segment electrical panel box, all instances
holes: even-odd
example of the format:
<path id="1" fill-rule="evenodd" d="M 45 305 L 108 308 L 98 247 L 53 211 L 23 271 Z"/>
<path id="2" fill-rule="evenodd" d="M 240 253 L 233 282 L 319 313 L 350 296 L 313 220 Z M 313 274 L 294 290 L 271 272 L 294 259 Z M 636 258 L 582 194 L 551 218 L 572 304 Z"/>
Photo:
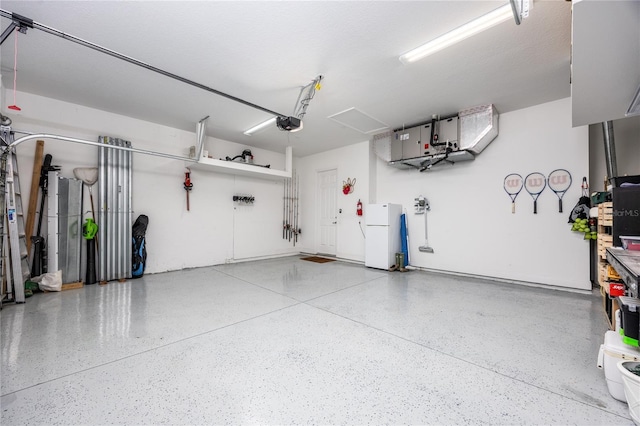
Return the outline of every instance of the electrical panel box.
<path id="1" fill-rule="evenodd" d="M 439 145 L 438 143 L 450 142 L 449 147 L 456 151 L 459 149 L 458 140 L 458 116 L 447 119 L 444 119 L 436 122 L 436 132 L 438 139 L 435 146 L 431 143 L 431 129 L 432 123 L 395 131 L 392 137 L 391 146 L 391 151 L 392 161 L 404 160 L 433 155 L 442 154 L 446 153 L 447 145 Z"/>
<path id="2" fill-rule="evenodd" d="M 394 132 L 395 133 L 391 136 L 391 140 L 390 147 L 391 145 L 390 161 L 398 161 L 403 159 L 402 146 L 402 141 L 396 139 L 396 133 Z"/>
<path id="3" fill-rule="evenodd" d="M 432 125 L 431 123 L 423 125 L 421 129 L 422 137 L 423 141 L 421 145 L 422 145 L 422 156 L 431 155 L 444 154 L 446 151 L 446 146 L 442 145 L 439 145 L 440 140 L 439 135 L 439 126 L 438 122 L 435 123 L 436 129 L 434 137 L 438 134 L 438 139 L 434 141 L 435 145 L 431 142 L 431 129 Z"/>
<path id="4" fill-rule="evenodd" d="M 436 128 L 435 133 L 438 136 L 434 146 L 431 142 L 431 123 L 421 126 L 422 144 L 422 155 L 434 155 L 446 153 L 447 145 L 443 144 L 449 141 L 449 147 L 456 151 L 459 149 L 458 140 L 458 116 L 447 119 L 440 120 L 435 123 Z"/>
<path id="5" fill-rule="evenodd" d="M 392 143 L 401 144 L 402 150 L 401 159 L 415 158 L 421 156 L 420 143 L 420 126 L 406 129 L 395 131 Z"/>
<path id="6" fill-rule="evenodd" d="M 431 124 L 421 125 L 421 156 L 431 155 L 435 153 L 434 147 L 432 147 L 430 142 L 431 140 Z"/>

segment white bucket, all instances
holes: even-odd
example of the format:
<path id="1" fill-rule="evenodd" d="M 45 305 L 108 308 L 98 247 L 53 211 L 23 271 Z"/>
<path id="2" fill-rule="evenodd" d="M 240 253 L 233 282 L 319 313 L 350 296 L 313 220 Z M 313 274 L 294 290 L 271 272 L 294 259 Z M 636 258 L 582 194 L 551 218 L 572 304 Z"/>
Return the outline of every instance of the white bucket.
<path id="1" fill-rule="evenodd" d="M 624 391 L 629 408 L 630 415 L 635 424 L 640 426 L 640 377 L 628 370 L 633 369 L 640 365 L 640 362 L 624 361 L 620 361 L 617 366 L 621 374 L 624 386 Z"/>
<path id="2" fill-rule="evenodd" d="M 620 371 L 617 367 L 618 362 L 623 361 L 640 361 L 640 351 L 638 348 L 623 344 L 622 337 L 618 332 L 608 330 L 605 334 L 604 342 L 599 349 L 597 367 L 604 370 L 607 386 L 612 397 L 623 402 L 626 402 L 623 383 Z"/>

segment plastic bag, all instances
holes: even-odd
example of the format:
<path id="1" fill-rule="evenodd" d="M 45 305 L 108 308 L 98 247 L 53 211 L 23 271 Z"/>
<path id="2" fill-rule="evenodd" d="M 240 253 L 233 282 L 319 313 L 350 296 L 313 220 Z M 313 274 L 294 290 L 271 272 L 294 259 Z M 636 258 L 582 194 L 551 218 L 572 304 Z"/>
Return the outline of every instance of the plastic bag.
<path id="1" fill-rule="evenodd" d="M 62 287 L 62 270 L 59 270 L 55 272 L 46 273 L 37 277 L 32 279 L 32 281 L 38 283 L 40 290 L 45 291 L 61 291 Z"/>

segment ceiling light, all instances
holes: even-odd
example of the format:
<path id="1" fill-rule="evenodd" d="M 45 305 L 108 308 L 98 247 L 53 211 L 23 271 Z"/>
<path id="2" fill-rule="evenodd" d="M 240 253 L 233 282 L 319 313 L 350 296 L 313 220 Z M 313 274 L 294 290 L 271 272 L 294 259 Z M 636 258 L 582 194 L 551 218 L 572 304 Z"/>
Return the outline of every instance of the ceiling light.
<path id="1" fill-rule="evenodd" d="M 254 133 L 255 133 L 275 123 L 276 121 L 276 117 L 273 117 L 245 131 L 244 134 L 250 136 Z"/>
<path id="2" fill-rule="evenodd" d="M 640 85 L 625 115 L 628 117 L 631 116 L 640 115 Z"/>
<path id="3" fill-rule="evenodd" d="M 400 61 L 406 64 L 414 62 L 481 32 L 507 20 L 513 18 L 513 11 L 510 3 L 509 3 L 455 29 L 400 56 Z"/>

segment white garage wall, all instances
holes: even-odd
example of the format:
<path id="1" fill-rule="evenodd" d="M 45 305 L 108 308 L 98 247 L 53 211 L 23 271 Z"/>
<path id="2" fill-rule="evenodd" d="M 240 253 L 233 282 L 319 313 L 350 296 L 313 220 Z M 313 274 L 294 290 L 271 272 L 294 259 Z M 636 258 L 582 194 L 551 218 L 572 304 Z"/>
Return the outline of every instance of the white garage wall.
<path id="1" fill-rule="evenodd" d="M 183 183 L 186 163 L 179 161 L 133 153 L 133 197 L 134 219 L 140 214 L 148 214 L 150 221 L 147 236 L 149 273 L 216 264 L 244 259 L 299 252 L 282 239 L 282 182 L 195 170 L 191 174 L 194 188 L 190 195 L 190 211 L 186 212 L 186 198 Z M 193 133 L 26 93 L 19 92 L 18 97 L 22 112 L 3 111 L 13 119 L 13 129 L 37 133 L 49 133 L 96 141 L 99 134 L 129 139 L 135 148 L 152 150 L 186 156 L 189 147 L 195 144 L 195 122 Z M 72 178 L 74 167 L 97 167 L 97 148 L 88 146 L 45 139 L 45 153 L 53 154 L 54 164 L 62 166 L 62 176 Z M 206 148 L 215 158 L 238 155 L 245 148 L 251 148 L 257 164 L 269 164 L 276 169 L 284 169 L 284 155 L 207 137 Z M 35 141 L 29 141 L 17 147 L 24 206 L 27 207 L 35 145 Z M 253 206 L 239 206 L 231 200 L 234 194 L 251 194 L 257 199 Z M 84 211 L 90 212 L 87 192 Z M 93 191 L 97 196 L 97 183 Z"/>
<path id="2" fill-rule="evenodd" d="M 337 238 L 336 247 L 337 257 L 357 261 L 364 261 L 364 239 L 360 226 L 364 229 L 364 219 L 356 215 L 356 204 L 360 198 L 365 207 L 368 202 L 369 192 L 369 142 L 360 143 L 310 156 L 297 159 L 296 167 L 300 174 L 301 186 L 301 222 L 303 230 L 300 247 L 301 252 L 317 253 L 319 219 L 317 213 L 317 172 L 336 168 L 338 184 L 336 189 L 337 197 L 337 209 L 342 209 L 342 213 L 337 213 Z M 347 195 L 342 194 L 342 182 L 348 179 L 356 179 L 356 184 L 352 193 Z"/>
<path id="3" fill-rule="evenodd" d="M 377 160 L 377 201 L 399 203 L 408 211 L 411 264 L 418 267 L 556 286 L 583 289 L 591 288 L 589 277 L 589 245 L 579 234 L 571 232 L 566 219 L 581 194 L 580 184 L 583 176 L 588 176 L 588 127 L 571 128 L 571 105 L 570 98 L 504 114 L 499 118 L 499 136 L 473 161 L 423 173 L 412 170 L 396 170 Z M 559 214 L 557 196 L 547 188 L 538 199 L 538 214 L 534 216 L 532 199 L 524 189 L 517 198 L 516 214 L 511 214 L 511 202 L 503 187 L 504 176 L 513 172 L 524 175 L 536 171 L 546 174 L 557 168 L 566 168 L 573 175 L 573 184 L 564 198 L 564 213 Z M 417 248 L 424 244 L 424 217 L 413 214 L 414 197 L 425 195 L 431 203 L 432 211 L 428 213 L 429 244 L 436 251 L 432 254 L 422 253 Z"/>
<path id="4" fill-rule="evenodd" d="M 294 160 L 301 182 L 300 225 L 303 231 L 296 248 L 282 238 L 282 182 L 192 170 L 194 189 L 191 195 L 191 212 L 186 211 L 183 183 L 185 164 L 178 161 L 134 154 L 134 213 L 150 215 L 148 273 L 215 264 L 236 260 L 317 251 L 316 178 L 318 171 L 336 168 L 339 183 L 349 178 L 357 178 L 355 192 L 345 197 L 337 187 L 338 225 L 337 257 L 358 261 L 364 261 L 364 242 L 355 208 L 358 198 L 367 206 L 370 200 L 401 203 L 408 211 L 411 263 L 418 267 L 566 287 L 589 289 L 588 244 L 577 234 L 570 232 L 566 217 L 580 195 L 579 182 L 588 172 L 588 128 L 570 128 L 570 100 L 566 99 L 500 115 L 500 135 L 475 161 L 425 173 L 395 170 L 374 157 L 367 142 Z M 58 134 L 92 140 L 102 134 L 129 139 L 136 147 L 184 155 L 195 142 L 196 134 L 25 93 L 19 93 L 21 114 L 11 114 L 15 129 Z M 568 168 L 574 177 L 574 183 L 565 198 L 565 213 L 558 214 L 556 196 L 548 188 L 539 198 L 539 215 L 532 215 L 532 198 L 524 190 L 518 198 L 516 215 L 511 214 L 510 201 L 502 187 L 503 177 L 510 172 L 528 173 L 537 170 L 546 174 L 556 168 Z M 44 147 L 63 168 L 63 176 L 72 177 L 74 167 L 97 165 L 97 148 L 48 140 Z M 429 216 L 429 243 L 435 250 L 434 254 L 420 253 L 417 248 L 424 243 L 424 219 L 412 213 L 414 198 L 420 194 L 427 196 L 433 206 Z M 28 192 L 35 142 L 28 142 L 18 147 L 23 191 Z M 245 146 L 208 138 L 206 147 L 215 158 L 239 154 Z M 273 168 L 284 169 L 284 155 L 249 147 L 260 164 L 271 163 Z M 236 193 L 256 196 L 254 206 L 237 206 L 231 200 Z"/>

